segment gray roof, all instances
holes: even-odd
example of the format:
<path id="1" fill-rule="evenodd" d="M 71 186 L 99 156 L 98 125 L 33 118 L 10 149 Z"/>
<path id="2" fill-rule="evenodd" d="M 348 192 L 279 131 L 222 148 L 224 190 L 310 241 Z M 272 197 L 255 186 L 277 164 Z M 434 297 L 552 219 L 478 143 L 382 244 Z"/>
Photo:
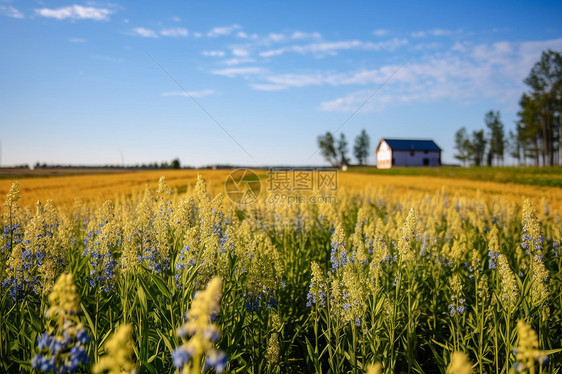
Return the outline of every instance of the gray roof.
<path id="1" fill-rule="evenodd" d="M 384 140 L 392 150 L 417 151 L 441 151 L 441 148 L 432 140 L 425 140 L 403 139 L 394 139 L 385 138 L 381 139 Z"/>

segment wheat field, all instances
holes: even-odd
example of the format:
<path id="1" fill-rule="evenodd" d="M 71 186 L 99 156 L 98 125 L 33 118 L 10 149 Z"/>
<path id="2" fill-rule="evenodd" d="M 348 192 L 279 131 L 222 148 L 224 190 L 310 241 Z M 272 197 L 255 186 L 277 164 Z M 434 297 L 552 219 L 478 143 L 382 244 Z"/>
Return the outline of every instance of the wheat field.
<path id="1" fill-rule="evenodd" d="M 3 234 L 0 261 L 0 372 L 111 372 L 188 373 L 213 372 L 244 373 L 463 373 L 560 372 L 562 339 L 562 278 L 560 254 L 562 194 L 558 188 L 437 177 L 373 175 L 340 172 L 331 203 L 286 204 L 271 200 L 267 171 L 258 171 L 263 191 L 253 204 L 237 205 L 228 198 L 227 170 L 182 170 L 26 178 L 0 181 L 0 191 L 6 198 L 2 213 Z"/>

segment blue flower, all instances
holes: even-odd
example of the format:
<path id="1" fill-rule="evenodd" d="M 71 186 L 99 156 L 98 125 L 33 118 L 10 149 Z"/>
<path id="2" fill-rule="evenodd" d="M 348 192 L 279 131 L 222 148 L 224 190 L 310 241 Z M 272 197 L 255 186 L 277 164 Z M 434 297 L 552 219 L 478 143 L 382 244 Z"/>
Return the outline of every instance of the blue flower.
<path id="1" fill-rule="evenodd" d="M 227 362 L 227 358 L 224 352 L 220 351 L 214 351 L 207 355 L 205 362 L 205 371 L 212 368 L 218 373 L 222 372 L 225 370 Z"/>
<path id="2" fill-rule="evenodd" d="M 179 347 L 173 351 L 172 354 L 173 366 L 181 372 L 183 368 L 188 362 L 191 356 L 190 352 L 189 352 L 183 347 Z"/>
<path id="3" fill-rule="evenodd" d="M 86 329 L 83 328 L 78 330 L 77 335 L 76 337 L 79 342 L 84 345 L 87 345 L 89 342 L 90 341 L 89 336 Z"/>

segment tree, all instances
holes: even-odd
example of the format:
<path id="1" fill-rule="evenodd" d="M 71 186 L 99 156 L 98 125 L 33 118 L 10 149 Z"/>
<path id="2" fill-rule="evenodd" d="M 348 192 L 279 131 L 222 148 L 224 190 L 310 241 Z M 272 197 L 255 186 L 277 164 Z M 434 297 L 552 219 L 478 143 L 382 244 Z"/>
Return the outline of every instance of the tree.
<path id="1" fill-rule="evenodd" d="M 508 151 L 510 156 L 517 160 L 519 165 L 521 165 L 522 158 L 521 153 L 522 149 L 521 146 L 521 142 L 519 142 L 518 137 L 518 132 L 514 132 L 510 129 L 508 136 L 507 142 L 506 143 L 508 147 Z"/>
<path id="2" fill-rule="evenodd" d="M 504 159 L 505 145 L 505 137 L 504 126 L 500 118 L 500 112 L 498 111 L 495 112 L 491 110 L 485 114 L 484 121 L 490 132 L 489 135 L 488 166 L 491 166 L 495 157 L 497 164 L 502 163 Z"/>
<path id="3" fill-rule="evenodd" d="M 336 151 L 335 144 L 333 136 L 329 131 L 324 135 L 318 136 L 317 140 L 318 146 L 324 158 L 334 167 L 338 167 L 338 159 Z"/>
<path id="4" fill-rule="evenodd" d="M 340 162 L 339 161 L 339 166 L 348 165 L 350 160 L 347 157 L 347 153 L 349 152 L 348 143 L 345 137 L 344 133 L 341 133 L 338 141 L 337 148 L 338 153 Z"/>
<path id="5" fill-rule="evenodd" d="M 559 113 L 562 107 L 562 55 L 558 52 L 549 50 L 542 53 L 541 58 L 533 67 L 524 82 L 530 89 L 529 93 L 524 93 L 521 101 L 525 119 L 519 122 L 526 126 L 531 126 L 534 131 L 535 121 L 540 125 L 540 153 L 542 157 L 542 166 L 548 166 L 553 165 L 556 146 L 561 147 L 558 140 L 560 136 L 558 127 L 556 121 L 556 113 Z M 538 159 L 534 162 L 538 163 Z"/>
<path id="6" fill-rule="evenodd" d="M 486 148 L 487 141 L 486 141 L 483 129 L 478 131 L 473 131 L 472 136 L 469 147 L 471 156 L 472 156 L 472 160 L 475 166 L 480 166 L 483 160 Z"/>
<path id="7" fill-rule="evenodd" d="M 370 140 L 367 133 L 364 128 L 360 134 L 355 138 L 355 142 L 353 151 L 354 155 L 358 161 L 359 165 L 363 165 L 366 164 L 367 159 L 369 152 L 370 144 Z"/>
<path id="8" fill-rule="evenodd" d="M 180 169 L 181 167 L 179 158 L 176 158 L 172 160 L 170 166 L 173 169 Z"/>
<path id="9" fill-rule="evenodd" d="M 457 154 L 454 155 L 454 157 L 461 161 L 465 167 L 467 162 L 471 157 L 470 150 L 470 141 L 465 127 L 461 127 L 455 134 L 455 144 L 454 148 L 457 150 Z"/>
<path id="10" fill-rule="evenodd" d="M 516 129 L 517 131 L 517 138 L 522 154 L 524 164 L 526 164 L 526 159 L 529 158 L 534 160 L 535 166 L 539 166 L 542 139 L 541 134 L 542 127 L 539 120 L 537 103 L 528 95 L 524 93 L 519 102 L 521 109 L 518 113 L 519 119 Z"/>

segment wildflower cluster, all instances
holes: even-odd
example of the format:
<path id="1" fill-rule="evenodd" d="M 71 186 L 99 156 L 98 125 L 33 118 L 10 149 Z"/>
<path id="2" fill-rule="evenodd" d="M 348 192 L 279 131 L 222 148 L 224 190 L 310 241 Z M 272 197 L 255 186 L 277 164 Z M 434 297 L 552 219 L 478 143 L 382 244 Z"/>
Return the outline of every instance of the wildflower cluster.
<path id="1" fill-rule="evenodd" d="M 87 238 L 84 241 L 85 248 L 83 252 L 83 257 L 88 257 L 90 266 L 90 275 L 87 280 L 91 288 L 97 287 L 101 291 L 109 292 L 114 288 L 115 276 L 117 262 L 114 257 L 118 247 L 121 247 L 121 233 L 117 219 L 115 215 L 115 207 L 113 201 L 106 201 L 103 206 L 100 212 L 100 217 L 98 221 L 91 221 L 88 227 L 89 229 Z"/>
<path id="2" fill-rule="evenodd" d="M 44 206 L 38 201 L 36 205 L 36 213 L 29 221 L 26 227 L 23 240 L 15 245 L 10 254 L 5 271 L 6 276 L 2 282 L 2 287 L 7 289 L 12 299 L 20 299 L 30 295 L 37 296 L 43 293 L 48 293 L 53 285 L 56 275 L 60 273 L 65 265 L 65 256 L 64 249 L 70 240 L 68 236 L 68 221 L 63 219 L 64 225 L 60 225 L 58 213 L 51 200 Z"/>
<path id="3" fill-rule="evenodd" d="M 39 372 L 74 373 L 83 365 L 87 364 L 89 360 L 87 349 L 89 338 L 87 331 L 77 317 L 80 311 L 80 301 L 72 274 L 62 274 L 57 280 L 49 297 L 50 306 L 45 315 L 55 324 L 49 324 L 49 329 L 41 335 L 37 343 L 38 354 L 34 356 L 31 363 L 33 368 Z"/>
<path id="4" fill-rule="evenodd" d="M 518 342 L 517 347 L 515 350 L 516 362 L 514 366 L 515 369 L 520 372 L 524 372 L 535 373 L 535 364 L 538 363 L 541 365 L 546 362 L 547 358 L 545 354 L 538 349 L 538 338 L 536 333 L 529 324 L 522 320 L 517 321 Z"/>
<path id="5" fill-rule="evenodd" d="M 134 374 L 136 371 L 136 367 L 132 359 L 134 352 L 131 339 L 132 337 L 132 327 L 130 324 L 126 324 L 119 327 L 118 329 L 108 341 L 105 345 L 106 355 L 101 358 L 95 365 L 93 370 L 94 374 L 116 374 L 127 373 Z"/>
<path id="6" fill-rule="evenodd" d="M 177 329 L 177 335 L 182 339 L 183 344 L 176 348 L 173 353 L 173 363 L 179 373 L 183 374 L 196 373 L 201 373 L 201 364 L 204 359 L 204 364 L 203 371 L 212 368 L 217 372 L 221 372 L 225 369 L 227 360 L 226 355 L 221 351 L 214 348 L 214 342 L 219 338 L 219 331 L 217 327 L 213 322 L 219 311 L 219 301 L 222 291 L 222 283 L 219 277 L 215 277 L 209 283 L 206 289 L 197 293 L 194 298 L 190 309 L 187 313 L 187 319 L 185 323 Z"/>

